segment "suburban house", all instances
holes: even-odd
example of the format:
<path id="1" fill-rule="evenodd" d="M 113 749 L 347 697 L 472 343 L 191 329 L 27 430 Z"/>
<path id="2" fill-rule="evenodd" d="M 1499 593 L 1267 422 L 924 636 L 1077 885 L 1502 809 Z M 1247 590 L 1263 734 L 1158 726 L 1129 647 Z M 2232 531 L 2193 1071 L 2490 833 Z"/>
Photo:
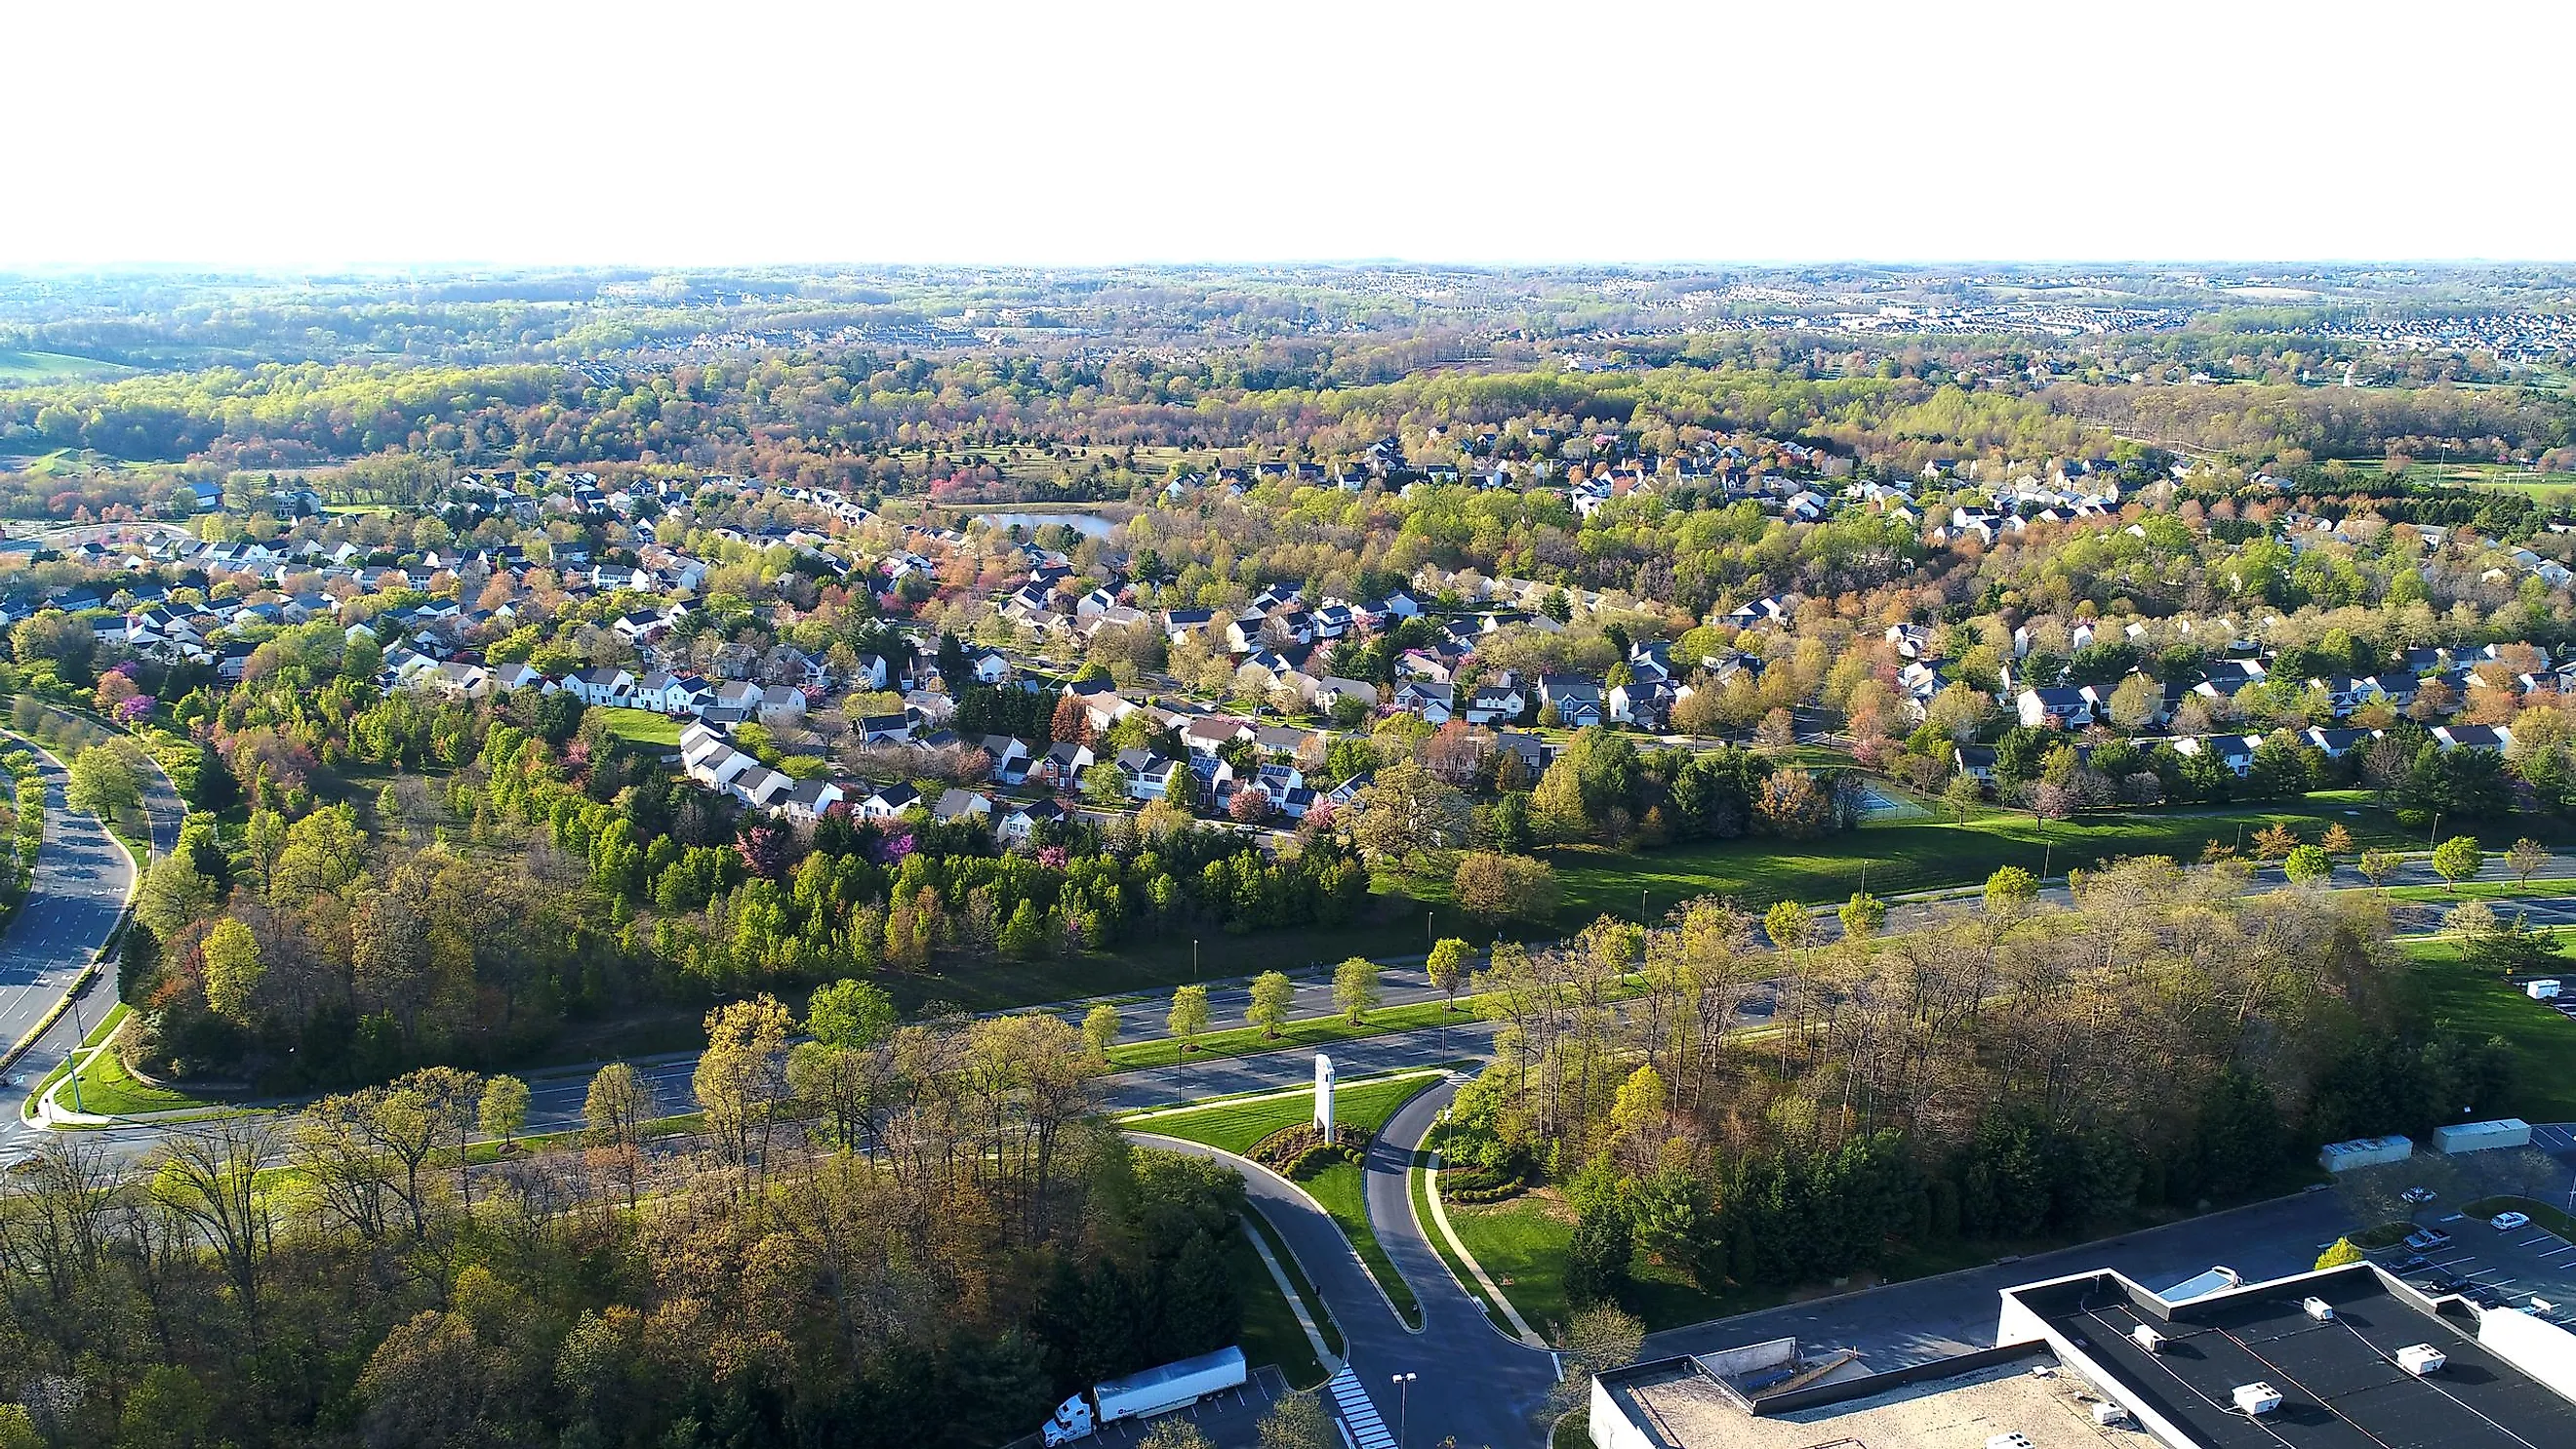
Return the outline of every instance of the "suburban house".
<path id="1" fill-rule="evenodd" d="M 2075 729 L 2095 721 L 2093 702 L 2081 688 L 2054 687 L 2042 689 L 2024 689 L 2016 699 L 2020 723 L 2027 727 Z"/>

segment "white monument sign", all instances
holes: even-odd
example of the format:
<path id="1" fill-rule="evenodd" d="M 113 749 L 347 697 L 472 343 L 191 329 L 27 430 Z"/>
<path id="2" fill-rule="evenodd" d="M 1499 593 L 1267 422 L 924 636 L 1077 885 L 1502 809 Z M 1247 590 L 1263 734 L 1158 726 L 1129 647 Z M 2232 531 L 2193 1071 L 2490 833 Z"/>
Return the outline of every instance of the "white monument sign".
<path id="1" fill-rule="evenodd" d="M 1314 1124 L 1328 1142 L 1334 1139 L 1334 1105 L 1335 1069 L 1329 1056 L 1319 1053 L 1315 1058 Z"/>

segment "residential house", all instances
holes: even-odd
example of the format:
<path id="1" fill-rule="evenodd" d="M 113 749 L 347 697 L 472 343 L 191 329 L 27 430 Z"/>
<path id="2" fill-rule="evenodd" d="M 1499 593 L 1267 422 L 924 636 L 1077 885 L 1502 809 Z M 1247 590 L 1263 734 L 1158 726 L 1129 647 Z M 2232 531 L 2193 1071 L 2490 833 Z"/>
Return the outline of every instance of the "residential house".
<path id="1" fill-rule="evenodd" d="M 1497 679 L 1480 684 L 1470 693 L 1465 713 L 1468 724 L 1494 726 L 1516 723 L 1528 709 L 1527 697 L 1511 673 L 1506 671 Z"/>
<path id="2" fill-rule="evenodd" d="M 879 788 L 857 802 L 855 812 L 860 818 L 875 821 L 891 821 L 921 806 L 921 796 L 909 784 L 896 783 Z"/>
<path id="3" fill-rule="evenodd" d="M 1067 741 L 1054 743 L 1039 761 L 1033 773 L 1048 789 L 1071 790 L 1079 787 L 1081 776 L 1093 766 L 1096 756 L 1087 745 Z"/>
<path id="4" fill-rule="evenodd" d="M 576 671 L 560 681 L 562 687 L 592 706 L 625 707 L 630 705 L 636 682 L 635 677 L 624 669 L 605 665 Z"/>
<path id="5" fill-rule="evenodd" d="M 994 803 L 983 794 L 953 787 L 943 792 L 932 808 L 932 818 L 936 823 L 949 824 L 973 822 L 990 826 Z"/>
<path id="6" fill-rule="evenodd" d="M 2021 725 L 2035 728 L 2078 729 L 2095 721 L 2094 702 L 2081 688 L 2053 687 L 2042 689 L 2024 689 L 2017 698 L 2016 705 Z"/>
<path id="7" fill-rule="evenodd" d="M 1606 704 L 1602 688 L 1598 681 L 1580 675 L 1553 674 L 1540 676 L 1539 695 L 1542 708 L 1553 707 L 1560 723 L 1566 728 L 1579 729 L 1598 725 L 1604 722 Z"/>
<path id="8" fill-rule="evenodd" d="M 1391 708 L 1398 712 L 1416 715 L 1434 726 L 1445 724 L 1451 717 L 1455 699 L 1455 686 L 1451 683 L 1410 680 L 1397 686 L 1391 698 Z"/>

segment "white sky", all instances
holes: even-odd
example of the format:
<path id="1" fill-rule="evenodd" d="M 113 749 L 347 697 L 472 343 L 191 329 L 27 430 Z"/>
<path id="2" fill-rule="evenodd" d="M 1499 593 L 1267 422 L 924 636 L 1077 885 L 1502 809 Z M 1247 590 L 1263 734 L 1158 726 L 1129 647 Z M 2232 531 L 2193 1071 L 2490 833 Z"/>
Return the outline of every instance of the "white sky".
<path id="1" fill-rule="evenodd" d="M 2576 119 L 2562 77 L 2576 46 L 2576 2 L 2059 0 L 2054 3 L 1405 3 L 999 3 L 741 0 L 659 4 L 8 0 L 0 6 L 0 266 L 148 261 L 313 267 L 403 263 L 1118 262 L 1395 258 L 1469 262 L 1869 259 L 2569 258 L 2576 255 Z"/>

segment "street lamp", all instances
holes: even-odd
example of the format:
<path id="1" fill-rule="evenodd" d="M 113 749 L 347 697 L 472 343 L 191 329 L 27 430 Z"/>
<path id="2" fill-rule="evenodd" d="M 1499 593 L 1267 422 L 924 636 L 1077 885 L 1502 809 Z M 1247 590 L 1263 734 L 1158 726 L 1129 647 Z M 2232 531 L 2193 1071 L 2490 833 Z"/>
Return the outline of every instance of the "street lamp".
<path id="1" fill-rule="evenodd" d="M 1402 1449 L 1409 1416 L 1409 1385 L 1419 1377 L 1416 1373 L 1409 1372 L 1393 1375 L 1392 1382 L 1399 1387 L 1400 1397 L 1399 1430 L 1396 1442 L 1398 1449 Z"/>
<path id="2" fill-rule="evenodd" d="M 70 1069 L 70 1083 L 75 1104 L 75 1111 L 86 1115 L 78 1078 L 81 1067 L 80 1049 L 85 1037 L 85 1028 L 81 1024 L 77 985 L 69 998 L 75 1025 L 75 1040 L 69 1054 Z"/>

